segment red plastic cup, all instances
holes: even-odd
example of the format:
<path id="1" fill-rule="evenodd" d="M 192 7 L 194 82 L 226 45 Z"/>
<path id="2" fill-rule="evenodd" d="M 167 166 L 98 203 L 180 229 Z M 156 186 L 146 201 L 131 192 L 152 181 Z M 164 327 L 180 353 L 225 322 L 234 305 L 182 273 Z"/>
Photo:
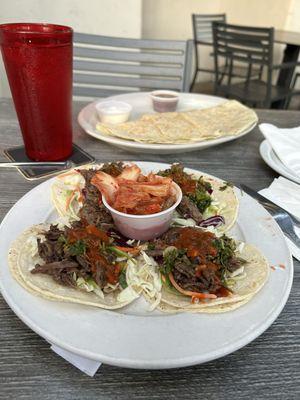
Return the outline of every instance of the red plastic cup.
<path id="1" fill-rule="evenodd" d="M 31 159 L 37 161 L 53 161 L 67 159 L 72 154 L 72 70 L 73 32 L 72 28 L 66 26 L 47 24 L 27 23 L 0 24 L 0 43 L 2 55 L 21 129 L 27 155 Z"/>

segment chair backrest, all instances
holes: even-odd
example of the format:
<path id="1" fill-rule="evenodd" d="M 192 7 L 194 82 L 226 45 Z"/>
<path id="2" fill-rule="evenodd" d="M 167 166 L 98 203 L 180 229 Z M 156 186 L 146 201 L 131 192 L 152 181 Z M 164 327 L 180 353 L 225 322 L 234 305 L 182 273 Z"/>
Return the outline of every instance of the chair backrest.
<path id="1" fill-rule="evenodd" d="M 212 23 L 215 21 L 220 22 L 226 22 L 226 14 L 224 13 L 222 14 L 192 14 L 193 32 L 194 38 L 194 42 L 198 44 L 210 45 L 214 44 L 213 43 Z"/>
<path id="2" fill-rule="evenodd" d="M 274 28 L 261 28 L 228 24 L 221 22 L 213 22 L 213 41 L 215 50 L 214 54 L 225 58 L 229 57 L 233 60 L 248 64 L 251 62 L 252 64 L 263 65 L 267 66 L 273 63 Z"/>
<path id="3" fill-rule="evenodd" d="M 193 44 L 191 40 L 187 41 L 177 41 L 121 38 L 109 37 L 79 33 L 74 33 L 73 94 L 76 96 L 97 98 L 120 94 L 133 91 L 160 89 L 166 89 L 182 91 L 188 91 L 190 82 Z"/>
<path id="4" fill-rule="evenodd" d="M 218 85 L 219 79 L 221 74 L 219 69 L 222 64 L 218 58 L 225 58 L 226 62 L 229 67 L 227 84 L 230 86 L 234 63 L 245 64 L 248 69 L 246 76 L 245 85 L 249 82 L 253 66 L 257 65 L 261 68 L 266 67 L 267 71 L 267 82 L 268 86 L 267 95 L 268 99 L 271 93 L 273 58 L 274 36 L 274 28 L 261 28 L 228 24 L 221 22 L 213 22 L 213 35 L 215 67 L 215 85 Z"/>

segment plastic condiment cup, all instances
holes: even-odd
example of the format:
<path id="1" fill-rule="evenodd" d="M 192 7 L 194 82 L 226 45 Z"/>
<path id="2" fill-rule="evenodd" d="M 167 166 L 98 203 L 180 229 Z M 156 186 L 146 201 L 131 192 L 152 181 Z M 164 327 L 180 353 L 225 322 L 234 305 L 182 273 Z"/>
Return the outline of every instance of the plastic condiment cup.
<path id="1" fill-rule="evenodd" d="M 164 90 L 157 90 L 150 93 L 150 97 L 151 97 L 154 110 L 158 112 L 171 112 L 176 110 L 179 99 L 179 95 L 178 93 L 174 91 Z"/>
<path id="2" fill-rule="evenodd" d="M 169 208 L 158 213 L 145 215 L 137 215 L 127 214 L 116 210 L 109 205 L 103 195 L 102 198 L 103 203 L 110 212 L 117 228 L 125 237 L 138 240 L 149 240 L 158 237 L 164 233 L 170 226 L 173 214 L 176 208 L 182 200 L 182 192 L 179 186 L 173 181 L 171 191 L 176 197 L 176 202 Z"/>
<path id="3" fill-rule="evenodd" d="M 99 102 L 95 105 L 99 118 L 102 123 L 117 124 L 125 122 L 129 119 L 130 114 L 132 110 L 132 106 L 125 102 L 111 100 L 109 101 L 103 101 Z"/>

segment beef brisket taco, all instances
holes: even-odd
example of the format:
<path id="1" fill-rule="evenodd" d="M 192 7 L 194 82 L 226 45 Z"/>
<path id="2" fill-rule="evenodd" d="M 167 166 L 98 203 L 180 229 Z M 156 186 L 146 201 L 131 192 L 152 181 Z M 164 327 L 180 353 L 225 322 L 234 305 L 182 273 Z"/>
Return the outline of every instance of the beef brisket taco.
<path id="1" fill-rule="evenodd" d="M 160 238 L 148 244 L 147 254 L 155 259 L 160 270 L 163 284 L 160 308 L 165 311 L 170 309 L 203 312 L 222 312 L 229 311 L 246 303 L 260 290 L 268 278 L 269 268 L 267 261 L 257 248 L 251 245 L 236 241 L 224 235 L 218 237 L 214 234 L 199 228 L 188 227 L 184 228 L 171 228 L 171 229 Z"/>
<path id="2" fill-rule="evenodd" d="M 15 279 L 25 288 L 33 293 L 49 299 L 84 304 L 109 309 L 114 309 L 122 307 L 139 297 L 142 290 L 143 280 L 148 279 L 152 272 L 149 268 L 141 273 L 138 278 L 135 277 L 136 265 L 141 263 L 140 249 L 132 245 L 120 246 L 118 242 L 119 236 L 115 233 L 106 233 L 95 226 L 80 221 L 69 227 L 60 228 L 56 225 L 37 225 L 30 228 L 21 234 L 12 245 L 9 254 L 9 263 L 11 272 Z M 151 293 L 151 281 L 147 291 Z"/>
<path id="3" fill-rule="evenodd" d="M 233 189 L 232 184 L 220 181 L 202 173 L 197 174 L 186 172 L 181 164 L 173 164 L 170 168 L 159 172 L 160 176 L 169 177 L 180 186 L 183 195 L 181 203 L 177 208 L 177 214 L 174 219 L 174 224 L 181 226 L 197 226 L 205 228 L 210 227 L 215 227 L 221 232 L 228 231 L 234 224 L 237 218 L 238 210 L 238 200 Z"/>

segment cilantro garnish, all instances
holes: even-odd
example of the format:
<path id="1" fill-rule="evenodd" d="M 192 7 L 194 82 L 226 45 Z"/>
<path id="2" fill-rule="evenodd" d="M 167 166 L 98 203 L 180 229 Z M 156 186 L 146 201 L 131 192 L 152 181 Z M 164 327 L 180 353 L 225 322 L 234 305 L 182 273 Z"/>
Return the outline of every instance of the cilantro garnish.
<path id="1" fill-rule="evenodd" d="M 163 263 L 160 269 L 161 273 L 165 275 L 169 275 L 172 271 L 174 267 L 176 261 L 186 255 L 186 250 L 184 249 L 178 249 L 174 247 L 175 248 L 170 248 L 170 251 L 167 247 L 167 251 L 164 252 L 163 259 Z"/>
<path id="2" fill-rule="evenodd" d="M 69 246 L 69 249 L 68 249 L 71 256 L 77 256 L 85 254 L 86 250 L 86 245 L 84 241 L 83 240 L 79 240 Z"/>

